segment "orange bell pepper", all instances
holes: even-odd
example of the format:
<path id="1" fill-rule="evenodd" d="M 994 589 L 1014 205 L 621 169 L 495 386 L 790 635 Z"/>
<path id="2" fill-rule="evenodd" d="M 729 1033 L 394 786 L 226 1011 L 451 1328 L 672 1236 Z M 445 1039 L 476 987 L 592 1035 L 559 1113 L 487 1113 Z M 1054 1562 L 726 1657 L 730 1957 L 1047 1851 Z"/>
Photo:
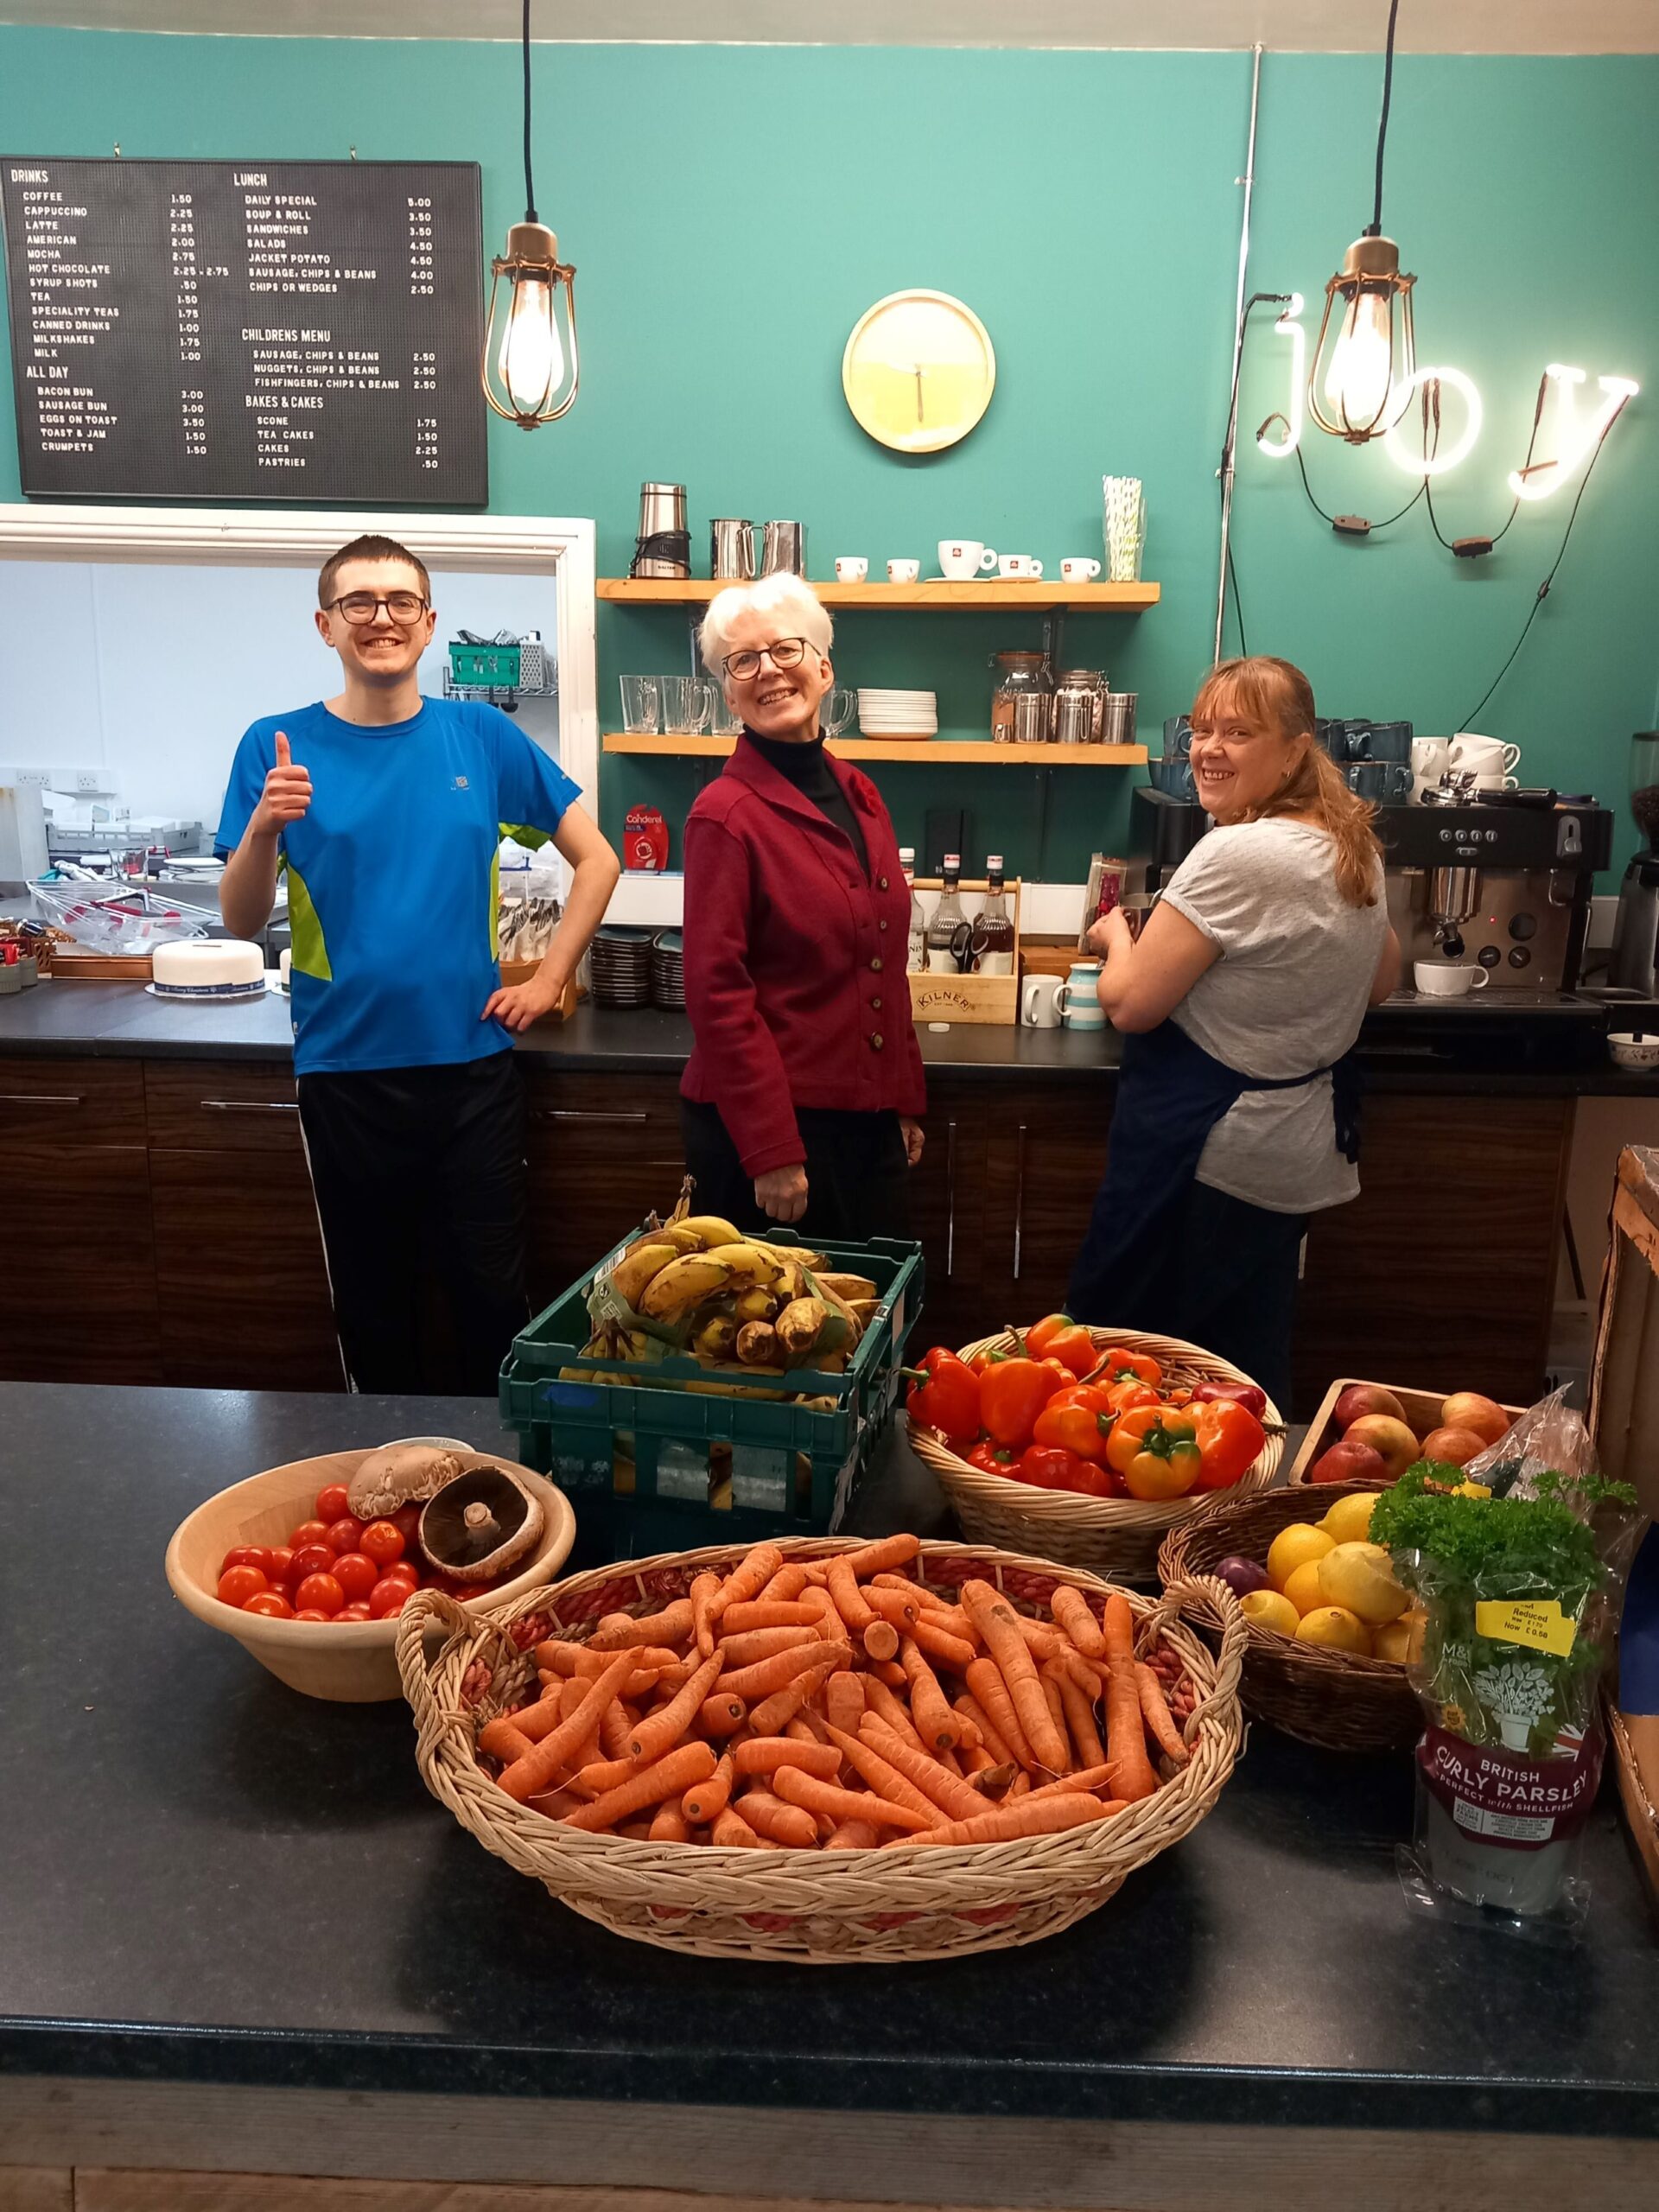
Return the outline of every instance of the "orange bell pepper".
<path id="1" fill-rule="evenodd" d="M 1230 1487 L 1249 1470 L 1262 1450 L 1266 1439 L 1264 1426 L 1246 1405 L 1228 1399 L 1196 1404 L 1191 1408 L 1202 1460 L 1198 1486 L 1205 1491 Z"/>
<path id="2" fill-rule="evenodd" d="M 981 1375 L 981 1411 L 983 1425 L 995 1443 L 1020 1449 L 1031 1441 L 1036 1419 L 1061 1386 L 1060 1373 L 1041 1362 L 1014 1357 L 993 1363 Z"/>
<path id="3" fill-rule="evenodd" d="M 1149 1355 L 1112 1345 L 1103 1352 L 1087 1378 L 1091 1382 L 1106 1385 L 1125 1379 L 1137 1380 L 1155 1389 L 1161 1383 L 1161 1370 L 1157 1361 Z"/>
<path id="4" fill-rule="evenodd" d="M 1197 1483 L 1203 1465 L 1192 1414 L 1169 1405 L 1135 1408 L 1119 1415 L 1108 1446 L 1108 1465 L 1122 1475 L 1131 1497 L 1149 1501 L 1182 1496 Z"/>
<path id="5" fill-rule="evenodd" d="M 1103 1463 L 1106 1460 L 1108 1442 L 1116 1416 L 1112 1412 L 1078 1402 L 1082 1391 L 1061 1391 L 1050 1400 L 1037 1418 L 1032 1435 L 1034 1446 L 1059 1447 L 1090 1462 Z"/>

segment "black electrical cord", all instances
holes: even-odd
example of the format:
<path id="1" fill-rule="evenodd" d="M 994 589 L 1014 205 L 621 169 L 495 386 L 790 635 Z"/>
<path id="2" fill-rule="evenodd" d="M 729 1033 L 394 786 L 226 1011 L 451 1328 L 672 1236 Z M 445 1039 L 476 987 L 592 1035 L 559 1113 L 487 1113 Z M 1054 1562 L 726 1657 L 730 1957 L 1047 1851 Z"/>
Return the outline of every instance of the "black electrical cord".
<path id="1" fill-rule="evenodd" d="M 1240 655 L 1248 658 L 1249 652 L 1244 620 L 1233 556 L 1231 538 L 1230 532 L 1227 553 L 1227 565 L 1235 620 L 1238 634 Z"/>
<path id="2" fill-rule="evenodd" d="M 1385 143 L 1390 108 L 1392 73 L 1394 61 L 1395 27 L 1399 0 L 1391 0 L 1386 38 L 1383 86 L 1376 159 L 1374 220 L 1365 235 L 1381 236 L 1382 227 L 1382 186 Z"/>
<path id="3" fill-rule="evenodd" d="M 1288 305 L 1291 295 L 1257 292 L 1244 303 L 1238 321 L 1226 431 L 1217 477 L 1224 508 L 1227 493 L 1227 476 L 1236 456 L 1238 399 L 1244 339 L 1250 315 L 1257 306 L 1268 303 Z M 1229 529 L 1226 561 L 1227 584 L 1231 592 L 1242 653 L 1247 654 L 1244 626 Z M 1224 626 L 1225 603 L 1224 596 L 1222 617 Z"/>
<path id="4" fill-rule="evenodd" d="M 1334 528 L 1338 527 L 1337 518 L 1322 507 L 1313 493 L 1305 461 L 1302 445 L 1300 439 L 1294 450 L 1303 487 L 1309 504 L 1321 518 Z M 1392 515 L 1380 522 L 1367 524 L 1367 536 L 1386 528 L 1402 518 L 1424 496 L 1427 487 L 1427 479 L 1424 478 L 1409 500 Z M 1276 420 L 1284 423 L 1287 433 L 1291 425 L 1282 415 L 1268 416 L 1261 427 L 1258 437 Z"/>
<path id="5" fill-rule="evenodd" d="M 531 160 L 531 0 L 524 0 L 522 40 L 524 98 L 524 162 L 525 184 L 526 222 L 537 222 L 533 187 Z"/>
<path id="6" fill-rule="evenodd" d="M 1534 601 L 1513 648 L 1481 699 L 1457 725 L 1457 733 L 1466 731 L 1496 692 L 1522 649 L 1540 607 L 1548 594 L 1564 557 L 1582 499 L 1606 439 L 1627 402 L 1621 399 L 1599 435 L 1583 476 L 1558 550 L 1549 572 L 1537 588 Z"/>

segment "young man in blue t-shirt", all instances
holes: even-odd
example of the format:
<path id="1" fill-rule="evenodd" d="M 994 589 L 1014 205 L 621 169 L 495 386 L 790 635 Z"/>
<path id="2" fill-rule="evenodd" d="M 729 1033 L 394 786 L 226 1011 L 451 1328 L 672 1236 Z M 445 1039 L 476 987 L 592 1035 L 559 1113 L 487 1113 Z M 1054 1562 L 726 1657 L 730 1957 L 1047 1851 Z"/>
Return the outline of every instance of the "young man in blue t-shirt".
<path id="1" fill-rule="evenodd" d="M 524 1108 L 511 1037 L 554 1007 L 601 922 L 620 871 L 616 857 L 559 766 L 494 706 L 423 697 L 416 671 L 436 626 L 427 568 L 392 539 L 364 536 L 340 549 L 321 570 L 317 631 L 340 658 L 344 689 L 334 698 L 254 723 L 238 746 L 219 828 L 222 916 L 237 936 L 257 936 L 270 918 L 279 869 L 286 868 L 291 931 L 292 1007 L 300 1115 L 317 1201 L 343 1357 L 351 1382 L 359 1390 L 411 1394 L 433 1387 L 419 1357 L 422 1260 L 435 1260 L 450 1305 L 465 1392 L 493 1397 L 500 1359 L 527 1315 Z M 496 951 L 496 853 L 503 823 L 544 830 L 572 869 L 563 921 L 536 975 L 524 984 L 500 986 Z"/>

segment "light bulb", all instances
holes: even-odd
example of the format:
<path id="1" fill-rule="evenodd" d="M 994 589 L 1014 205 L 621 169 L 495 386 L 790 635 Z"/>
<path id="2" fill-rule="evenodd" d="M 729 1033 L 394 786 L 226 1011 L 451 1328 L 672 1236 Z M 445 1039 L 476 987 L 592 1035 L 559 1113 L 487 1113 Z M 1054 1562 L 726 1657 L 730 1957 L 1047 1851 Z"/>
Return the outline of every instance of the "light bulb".
<path id="1" fill-rule="evenodd" d="M 554 317 L 551 286 L 543 276 L 524 271 L 514 283 L 512 304 L 499 355 L 499 379 L 513 407 L 522 415 L 537 415 L 564 379 L 564 358 Z"/>
<path id="2" fill-rule="evenodd" d="M 1379 423 L 1389 401 L 1393 362 L 1391 293 L 1360 289 L 1349 305 L 1329 363 L 1325 385 L 1325 396 L 1351 429 L 1362 429 Z"/>

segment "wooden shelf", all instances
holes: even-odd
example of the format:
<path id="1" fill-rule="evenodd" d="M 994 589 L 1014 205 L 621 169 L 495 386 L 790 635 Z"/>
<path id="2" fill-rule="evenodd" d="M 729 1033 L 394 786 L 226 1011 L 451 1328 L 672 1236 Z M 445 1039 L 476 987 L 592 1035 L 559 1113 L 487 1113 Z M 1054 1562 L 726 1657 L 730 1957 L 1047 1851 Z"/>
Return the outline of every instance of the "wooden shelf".
<path id="1" fill-rule="evenodd" d="M 1121 767 L 1144 764 L 1149 756 L 1144 745 L 998 744 L 987 741 L 958 742 L 936 740 L 893 741 L 842 738 L 828 741 L 830 752 L 852 762 L 884 761 L 922 766 L 948 765 L 978 766 L 1031 766 L 1044 767 Z M 720 758 L 729 756 L 737 742 L 733 737 L 683 734 L 643 734 L 606 732 L 601 741 L 605 753 L 665 757 Z"/>
<path id="2" fill-rule="evenodd" d="M 1159 603 L 1161 588 L 1156 582 L 1066 584 L 1062 581 L 1008 582 L 992 577 L 982 581 L 925 581 L 906 585 L 872 582 L 852 584 L 814 581 L 810 587 L 824 606 L 831 607 L 912 610 L 1043 611 L 1058 609 L 1074 612 L 1136 612 Z M 601 579 L 595 584 L 600 601 L 642 605 L 674 606 L 705 603 L 731 579 Z"/>

